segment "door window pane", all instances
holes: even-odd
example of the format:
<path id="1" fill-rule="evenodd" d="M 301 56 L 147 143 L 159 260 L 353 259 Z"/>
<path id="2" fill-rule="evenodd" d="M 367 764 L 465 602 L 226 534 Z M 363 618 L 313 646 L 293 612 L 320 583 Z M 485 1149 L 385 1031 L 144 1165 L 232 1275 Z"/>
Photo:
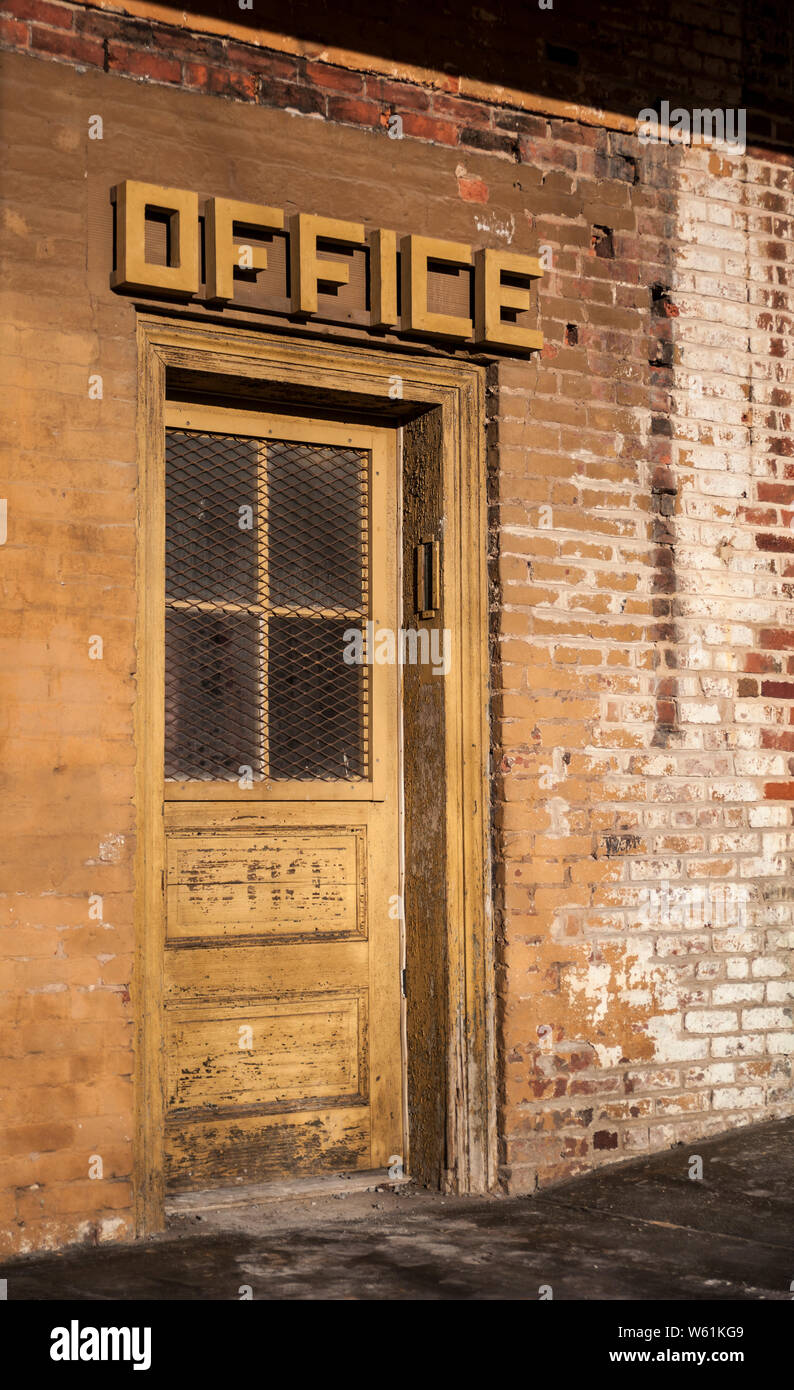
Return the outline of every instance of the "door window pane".
<path id="1" fill-rule="evenodd" d="M 344 663 L 345 634 L 351 626 L 349 620 L 312 620 L 300 618 L 274 617 L 269 622 L 268 666 L 268 714 L 270 775 L 277 778 L 320 779 L 356 779 L 365 776 L 364 722 L 363 713 L 365 666 Z"/>
<path id="2" fill-rule="evenodd" d="M 364 574 L 366 458 L 360 450 L 310 446 L 274 440 L 267 445 L 267 548 L 269 599 L 272 605 L 337 607 L 344 609 L 361 609 Z"/>
<path id="3" fill-rule="evenodd" d="M 256 602 L 258 597 L 257 527 L 259 507 L 258 440 L 178 431 L 168 431 L 166 455 L 166 599 Z"/>
<path id="4" fill-rule="evenodd" d="M 241 768 L 250 767 L 252 778 L 262 777 L 264 768 L 259 708 L 260 620 L 257 616 L 221 612 L 166 610 L 165 777 L 183 780 L 238 780 L 242 775 Z"/>
<path id="5" fill-rule="evenodd" d="M 350 781 L 368 776 L 368 667 L 344 662 L 345 634 L 368 618 L 368 452 L 358 449 L 171 429 L 166 436 L 166 565 L 165 778 L 183 780 L 283 779 Z"/>

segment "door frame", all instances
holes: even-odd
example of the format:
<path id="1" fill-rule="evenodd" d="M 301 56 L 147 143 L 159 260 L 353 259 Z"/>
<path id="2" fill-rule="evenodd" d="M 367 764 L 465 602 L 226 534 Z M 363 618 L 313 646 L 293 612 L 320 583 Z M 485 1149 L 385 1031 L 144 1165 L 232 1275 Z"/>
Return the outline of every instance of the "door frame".
<path id="1" fill-rule="evenodd" d="M 165 853 L 160 770 L 151 754 L 160 718 L 164 654 L 148 637 L 160 627 L 156 590 L 148 579 L 161 568 L 165 536 L 164 513 L 158 506 L 164 464 L 166 391 L 227 389 L 229 398 L 249 398 L 252 391 L 273 409 L 290 404 L 312 415 L 346 411 L 395 426 L 428 410 L 438 412 L 441 428 L 444 531 L 443 595 L 453 652 L 466 652 L 466 661 L 453 662 L 445 684 L 445 821 L 447 844 L 443 922 L 447 961 L 444 1127 L 444 1189 L 456 1192 L 484 1192 L 495 1186 L 497 1165 L 493 937 L 489 851 L 487 542 L 484 369 L 470 361 L 403 350 L 386 350 L 340 340 L 278 334 L 141 313 L 138 318 L 137 693 L 135 716 L 136 765 L 135 1026 L 133 1181 L 137 1234 L 163 1230 L 165 1219 L 164 1143 L 165 1077 L 163 987 L 165 920 L 162 880 Z"/>

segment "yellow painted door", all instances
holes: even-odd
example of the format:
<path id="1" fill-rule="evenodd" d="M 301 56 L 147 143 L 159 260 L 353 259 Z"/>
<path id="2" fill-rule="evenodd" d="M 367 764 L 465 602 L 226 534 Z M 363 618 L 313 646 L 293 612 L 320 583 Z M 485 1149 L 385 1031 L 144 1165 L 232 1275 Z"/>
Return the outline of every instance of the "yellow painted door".
<path id="1" fill-rule="evenodd" d="M 163 762 L 166 924 L 164 963 L 167 1182 L 172 1190 L 386 1166 L 403 1152 L 401 1000 L 399 665 L 373 660 L 373 632 L 399 627 L 397 448 L 393 430 L 227 409 L 173 405 L 168 408 L 165 477 L 164 669 L 165 739 Z"/>

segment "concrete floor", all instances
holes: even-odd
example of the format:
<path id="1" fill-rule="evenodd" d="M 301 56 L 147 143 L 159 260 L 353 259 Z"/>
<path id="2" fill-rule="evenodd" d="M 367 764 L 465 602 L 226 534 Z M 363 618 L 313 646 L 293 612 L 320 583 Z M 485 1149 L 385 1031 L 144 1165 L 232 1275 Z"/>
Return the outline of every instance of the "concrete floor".
<path id="1" fill-rule="evenodd" d="M 445 1198 L 407 1185 L 392 1191 L 351 1191 L 338 1195 L 309 1194 L 300 1199 L 179 1214 L 165 1235 L 136 1245 L 70 1249 L 58 1255 L 25 1257 L 0 1268 L 8 1283 L 8 1299 L 237 1300 L 243 1285 L 250 1286 L 254 1300 L 537 1300 L 541 1286 L 551 1285 L 554 1300 L 790 1300 L 794 1268 L 794 1120 L 777 1121 L 598 1172 L 528 1198 Z M 688 1178 L 688 1156 L 695 1151 L 704 1158 L 704 1178 L 699 1183 Z"/>

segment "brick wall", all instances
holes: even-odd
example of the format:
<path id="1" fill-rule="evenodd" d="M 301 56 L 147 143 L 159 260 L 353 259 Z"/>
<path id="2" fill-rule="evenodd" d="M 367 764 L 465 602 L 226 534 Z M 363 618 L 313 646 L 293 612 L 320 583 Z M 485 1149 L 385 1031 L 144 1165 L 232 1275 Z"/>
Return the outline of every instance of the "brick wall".
<path id="1" fill-rule="evenodd" d="M 618 1156 L 668 1146 L 791 1108 L 792 998 L 792 683 L 791 489 L 792 171 L 789 163 L 755 157 L 730 162 L 707 150 L 657 151 L 605 136 L 637 162 L 637 183 L 612 186 L 613 205 L 581 216 L 583 180 L 570 175 L 570 198 L 537 220 L 539 236 L 561 248 L 543 294 L 547 350 L 530 393 L 520 367 L 502 367 L 494 494 L 500 597 L 501 778 L 495 811 L 504 891 L 505 1160 L 511 1185 L 522 1190 Z M 593 219 L 613 226 L 614 259 L 594 257 L 583 236 Z"/>
<path id="2" fill-rule="evenodd" d="M 790 426 L 794 174 L 786 154 L 756 147 L 743 158 L 641 143 L 591 110 L 579 120 L 461 94 L 459 81 L 404 80 L 51 0 L 4 0 L 6 98 L 4 377 L 14 402 L 16 444 L 4 453 L 9 519 L 3 571 L 3 853 L 0 946 L 0 1239 L 8 1250 L 130 1235 L 134 645 L 135 315 L 130 303 L 111 294 L 92 228 L 108 184 L 86 132 L 89 113 L 104 113 L 104 154 L 123 177 L 139 177 L 479 244 L 552 249 L 539 303 L 546 348 L 530 362 L 504 361 L 489 370 L 494 782 L 502 1181 L 514 1190 L 791 1109 L 792 807 L 794 800 L 793 444 Z M 403 116 L 404 140 L 386 139 L 393 111 Z M 88 398 L 91 374 L 103 375 L 103 399 Z M 90 658 L 90 638 L 103 637 L 102 661 Z M 103 1159 L 103 1179 L 88 1176 L 95 1154 Z"/>

